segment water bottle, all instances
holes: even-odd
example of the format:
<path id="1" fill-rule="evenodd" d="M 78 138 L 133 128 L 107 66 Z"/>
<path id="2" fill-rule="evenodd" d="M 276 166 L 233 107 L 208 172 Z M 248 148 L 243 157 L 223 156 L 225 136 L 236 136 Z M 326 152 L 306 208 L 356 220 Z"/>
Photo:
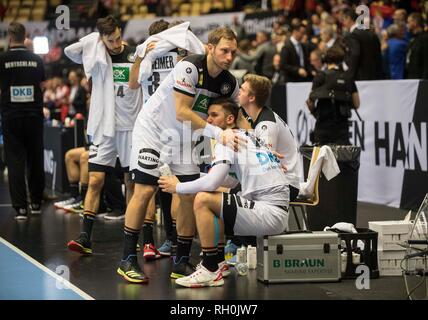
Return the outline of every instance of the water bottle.
<path id="1" fill-rule="evenodd" d="M 251 269 L 256 269 L 257 265 L 257 254 L 256 247 L 249 245 L 247 249 L 247 260 L 248 268 Z"/>
<path id="2" fill-rule="evenodd" d="M 159 166 L 160 175 L 163 176 L 170 176 L 168 177 L 172 176 L 172 173 L 170 168 L 168 164 L 164 163 L 166 164 L 163 164 L 160 168 Z"/>
<path id="3" fill-rule="evenodd" d="M 246 276 L 248 273 L 248 267 L 247 263 L 238 263 L 236 266 L 237 271 L 240 276 Z"/>
<path id="4" fill-rule="evenodd" d="M 237 257 L 236 261 L 238 264 L 241 263 L 246 263 L 247 261 L 247 257 L 246 248 L 243 246 L 240 247 L 242 248 L 238 248 L 237 251 Z"/>

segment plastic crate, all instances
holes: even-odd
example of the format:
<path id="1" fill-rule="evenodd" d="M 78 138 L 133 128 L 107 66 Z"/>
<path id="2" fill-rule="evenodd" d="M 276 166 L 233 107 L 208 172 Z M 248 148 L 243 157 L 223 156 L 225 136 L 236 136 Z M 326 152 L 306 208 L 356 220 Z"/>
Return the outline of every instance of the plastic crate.
<path id="1" fill-rule="evenodd" d="M 339 233 L 341 240 L 345 242 L 346 246 L 347 260 L 346 271 L 342 273 L 342 279 L 355 279 L 360 275 L 356 273 L 356 268 L 360 265 L 368 265 L 370 272 L 370 278 L 373 279 L 379 278 L 378 261 L 377 253 L 378 241 L 378 233 L 372 230 L 364 228 L 357 228 L 357 233 Z M 353 264 L 352 259 L 352 255 L 353 249 L 357 248 L 358 239 L 364 243 L 364 249 L 361 253 L 360 262 L 361 263 Z"/>

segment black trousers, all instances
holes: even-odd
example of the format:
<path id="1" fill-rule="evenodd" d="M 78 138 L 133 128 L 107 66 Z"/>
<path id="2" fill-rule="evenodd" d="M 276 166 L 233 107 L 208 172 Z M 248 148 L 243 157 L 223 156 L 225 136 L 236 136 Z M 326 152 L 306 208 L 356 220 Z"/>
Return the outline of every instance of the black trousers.
<path id="1" fill-rule="evenodd" d="M 31 202 L 39 204 L 42 202 L 43 192 L 45 186 L 43 148 L 43 118 L 34 116 L 27 117 L 2 119 L 4 142 L 5 159 L 8 170 L 9 189 L 13 208 L 27 207 L 27 199 L 25 178 L 27 173 L 28 185 Z"/>

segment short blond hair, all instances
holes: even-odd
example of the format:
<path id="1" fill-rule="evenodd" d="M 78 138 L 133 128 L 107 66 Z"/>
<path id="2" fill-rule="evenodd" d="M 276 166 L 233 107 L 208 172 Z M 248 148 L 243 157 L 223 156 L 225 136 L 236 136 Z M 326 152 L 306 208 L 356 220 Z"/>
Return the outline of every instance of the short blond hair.
<path id="1" fill-rule="evenodd" d="M 235 40 L 237 43 L 237 38 L 235 32 L 234 34 L 233 30 L 228 27 L 218 27 L 208 34 L 208 43 L 214 45 L 214 46 L 218 45 L 218 44 L 223 37 L 227 40 Z"/>
<path id="2" fill-rule="evenodd" d="M 251 92 L 255 97 L 255 99 L 257 106 L 262 107 L 266 104 L 270 96 L 272 86 L 271 81 L 267 77 L 254 74 L 248 74 L 244 76 L 243 80 L 249 84 Z"/>

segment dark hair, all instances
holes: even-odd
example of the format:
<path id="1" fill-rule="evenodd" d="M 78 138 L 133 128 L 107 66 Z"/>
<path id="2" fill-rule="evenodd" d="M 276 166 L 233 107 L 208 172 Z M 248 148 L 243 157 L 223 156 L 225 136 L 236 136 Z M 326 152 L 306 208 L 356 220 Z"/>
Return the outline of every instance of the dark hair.
<path id="1" fill-rule="evenodd" d="M 301 28 L 305 26 L 300 22 L 297 23 L 295 23 L 291 25 L 290 30 L 291 32 L 296 31 L 300 31 Z"/>
<path id="2" fill-rule="evenodd" d="M 327 51 L 325 55 L 324 60 L 326 63 L 330 63 L 339 64 L 343 62 L 345 54 L 344 50 L 339 46 L 337 45 L 335 45 L 330 48 Z"/>
<path id="3" fill-rule="evenodd" d="M 357 13 L 356 13 L 354 8 L 347 8 L 343 9 L 342 13 L 344 17 L 348 17 L 351 18 L 352 21 L 356 21 L 358 17 Z"/>
<path id="4" fill-rule="evenodd" d="M 169 23 L 166 21 L 162 19 L 161 19 L 152 23 L 149 27 L 149 34 L 150 36 L 161 32 L 169 28 Z"/>
<path id="5" fill-rule="evenodd" d="M 98 19 L 96 25 L 97 29 L 101 35 L 102 36 L 106 35 L 110 35 L 115 32 L 118 27 L 120 30 L 120 25 L 118 21 L 111 15 L 107 16 L 107 17 Z"/>
<path id="6" fill-rule="evenodd" d="M 11 22 L 8 28 L 8 34 L 14 42 L 23 43 L 25 40 L 25 35 L 26 31 L 24 25 L 20 24 L 22 23 L 15 22 Z"/>
<path id="7" fill-rule="evenodd" d="M 408 18 L 415 20 L 416 22 L 419 27 L 423 27 L 424 25 L 424 20 L 421 14 L 417 12 L 415 12 L 411 13 L 408 17 Z"/>
<path id="8" fill-rule="evenodd" d="M 218 27 L 208 34 L 208 43 L 214 45 L 214 46 L 218 45 L 218 44 L 222 38 L 224 38 L 228 40 L 235 40 L 237 43 L 237 38 L 235 32 L 234 34 L 233 30 L 228 27 Z"/>
<path id="9" fill-rule="evenodd" d="M 232 114 L 234 117 L 236 122 L 238 116 L 239 108 L 238 104 L 232 98 L 228 97 L 218 97 L 213 100 L 210 104 L 211 105 L 221 105 L 227 115 Z"/>

